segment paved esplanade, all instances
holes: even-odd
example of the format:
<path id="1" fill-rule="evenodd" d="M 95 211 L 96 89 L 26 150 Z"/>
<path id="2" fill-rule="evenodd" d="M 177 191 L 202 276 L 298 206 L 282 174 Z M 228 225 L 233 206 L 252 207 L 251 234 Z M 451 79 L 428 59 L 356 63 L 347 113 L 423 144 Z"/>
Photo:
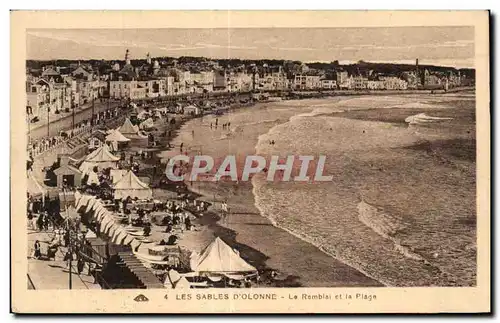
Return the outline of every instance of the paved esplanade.
<path id="1" fill-rule="evenodd" d="M 50 121 L 49 134 L 51 137 L 57 135 L 62 131 L 67 130 L 71 130 L 72 126 L 72 112 L 68 113 L 64 113 L 62 118 L 58 115 L 51 114 L 49 120 L 51 118 L 56 121 Z M 33 123 L 29 125 L 29 134 L 32 140 L 36 140 L 42 138 L 47 137 L 47 119 L 41 120 L 34 124 Z M 86 104 L 85 107 L 80 110 L 75 110 L 75 124 L 84 120 L 92 118 L 92 104 Z M 108 107 L 108 102 L 104 100 L 101 102 L 97 101 L 95 102 L 94 113 L 105 111 Z M 109 101 L 109 108 L 113 108 L 118 106 L 122 103 L 118 101 Z M 55 120 L 58 116 L 62 119 Z"/>

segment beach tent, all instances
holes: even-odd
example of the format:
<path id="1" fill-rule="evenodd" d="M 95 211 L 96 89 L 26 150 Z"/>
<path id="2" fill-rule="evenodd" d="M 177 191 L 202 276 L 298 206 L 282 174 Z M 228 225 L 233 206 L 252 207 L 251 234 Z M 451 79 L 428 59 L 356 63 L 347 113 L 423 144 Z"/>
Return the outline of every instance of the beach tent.
<path id="1" fill-rule="evenodd" d="M 100 183 L 98 176 L 94 171 L 90 171 L 85 175 L 87 175 L 87 179 L 86 183 L 87 185 L 91 185 L 94 184 L 99 185 Z"/>
<path id="2" fill-rule="evenodd" d="M 230 273 L 238 273 L 255 272 L 258 270 L 241 258 L 238 253 L 229 246 L 221 239 L 218 237 L 204 249 L 199 256 L 197 265 L 191 270 L 203 273 L 219 273 L 223 274 Z"/>
<path id="3" fill-rule="evenodd" d="M 32 174 L 28 174 L 27 185 L 27 192 L 34 198 L 41 198 L 43 201 L 47 191 L 43 187 L 35 178 Z"/>
<path id="4" fill-rule="evenodd" d="M 198 107 L 193 105 L 189 105 L 189 106 L 184 107 L 184 114 L 190 115 L 189 114 L 199 115 L 201 113 L 201 109 Z"/>
<path id="5" fill-rule="evenodd" d="M 139 128 L 142 129 L 147 130 L 145 129 L 150 129 L 154 127 L 154 122 L 152 118 L 149 118 L 147 119 L 141 123 L 140 122 Z"/>
<path id="6" fill-rule="evenodd" d="M 189 282 L 188 281 L 185 277 L 181 277 L 177 283 L 175 283 L 175 285 L 174 289 L 189 289 L 191 287 Z"/>
<path id="7" fill-rule="evenodd" d="M 120 147 L 121 146 L 129 142 L 131 140 L 127 138 L 118 130 L 113 130 L 106 136 L 105 141 L 107 143 L 109 143 L 113 151 L 117 151 Z"/>
<path id="8" fill-rule="evenodd" d="M 132 171 L 128 171 L 122 178 L 113 185 L 115 199 L 124 199 L 130 196 L 131 198 L 148 199 L 152 197 L 152 191 L 147 184 L 143 183 Z"/>
<path id="9" fill-rule="evenodd" d="M 110 151 L 107 145 L 103 145 L 85 157 L 84 162 L 80 165 L 79 169 L 82 173 L 87 174 L 92 171 L 92 170 L 96 165 L 100 168 L 113 168 L 117 167 L 117 164 L 120 158 L 113 155 Z"/>
<path id="10" fill-rule="evenodd" d="M 86 195 L 78 193 L 74 195 L 75 197 L 75 212 L 82 214 L 86 213 L 91 215 L 99 224 L 99 232 L 108 236 L 113 243 L 118 244 L 130 245 L 136 251 L 142 243 L 127 232 L 123 228 L 120 224 L 116 223 L 112 213 L 105 208 L 100 200 L 96 199 L 94 196 Z"/>
<path id="11" fill-rule="evenodd" d="M 105 141 L 108 142 L 116 142 L 120 143 L 124 142 L 128 142 L 131 140 L 127 138 L 118 130 L 113 130 L 106 136 Z"/>
<path id="12" fill-rule="evenodd" d="M 112 180 L 113 184 L 116 184 L 128 171 L 129 170 L 121 169 L 111 169 L 110 172 L 110 176 Z"/>
<path id="13" fill-rule="evenodd" d="M 129 118 L 127 118 L 124 123 L 118 130 L 124 135 L 133 135 L 138 133 L 139 132 L 139 128 L 137 126 L 133 125 Z"/>

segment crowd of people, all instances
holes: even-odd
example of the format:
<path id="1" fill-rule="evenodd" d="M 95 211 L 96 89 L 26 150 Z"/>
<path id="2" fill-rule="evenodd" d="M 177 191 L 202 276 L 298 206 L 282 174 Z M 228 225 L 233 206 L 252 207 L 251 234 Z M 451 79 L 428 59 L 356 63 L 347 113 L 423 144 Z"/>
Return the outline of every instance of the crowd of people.
<path id="1" fill-rule="evenodd" d="M 119 108 L 113 108 L 97 113 L 94 118 L 86 119 L 74 125 L 73 129 L 66 131 L 62 131 L 58 134 L 52 137 L 35 140 L 29 143 L 27 149 L 29 154 L 34 157 L 52 149 L 56 147 L 75 136 L 80 135 L 85 132 L 89 131 L 92 127 L 104 124 L 108 120 L 115 118 L 120 114 Z"/>

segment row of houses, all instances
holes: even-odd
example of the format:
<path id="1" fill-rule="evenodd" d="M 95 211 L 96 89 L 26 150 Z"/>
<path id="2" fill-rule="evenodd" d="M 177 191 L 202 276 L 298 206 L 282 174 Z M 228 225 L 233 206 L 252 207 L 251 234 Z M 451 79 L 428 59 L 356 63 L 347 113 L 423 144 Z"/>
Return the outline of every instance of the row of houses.
<path id="1" fill-rule="evenodd" d="M 133 65 L 127 49 L 124 61 L 111 63 L 101 62 L 97 65 L 71 63 L 69 67 L 46 66 L 38 73 L 27 72 L 26 92 L 27 96 L 26 113 L 31 117 L 43 118 L 49 113 L 58 113 L 63 110 L 67 111 L 103 97 L 121 100 L 133 100 L 178 95 L 201 94 L 215 92 L 236 92 L 298 90 L 333 90 L 337 89 L 358 90 L 401 90 L 418 88 L 423 85 L 432 86 L 439 86 L 443 88 L 458 86 L 463 83 L 463 76 L 451 73 L 447 74 L 431 73 L 427 70 L 421 71 L 404 72 L 399 76 L 370 73 L 352 75 L 342 69 L 329 74 L 322 70 L 309 69 L 305 64 L 284 70 L 283 66 L 252 65 L 248 66 L 243 65 L 230 68 L 223 68 L 215 64 L 185 64 L 179 67 L 175 61 L 173 65 L 161 64 L 147 55 L 145 63 Z"/>
<path id="2" fill-rule="evenodd" d="M 108 86 L 107 82 L 97 75 L 91 74 L 84 76 L 78 73 L 83 69 L 79 68 L 68 74 L 63 74 L 55 68 L 49 67 L 43 69 L 41 75 L 35 77 L 31 75 L 27 75 L 26 84 L 26 113 L 31 118 L 37 117 L 40 118 L 47 116 L 47 113 L 59 113 L 65 110 L 67 111 L 73 108 L 77 108 L 93 100 L 104 96 Z"/>

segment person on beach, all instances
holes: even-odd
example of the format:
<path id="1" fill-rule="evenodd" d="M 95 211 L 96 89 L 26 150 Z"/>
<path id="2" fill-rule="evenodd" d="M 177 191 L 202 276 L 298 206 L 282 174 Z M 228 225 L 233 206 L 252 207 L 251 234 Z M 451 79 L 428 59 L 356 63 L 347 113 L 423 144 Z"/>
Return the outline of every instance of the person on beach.
<path id="1" fill-rule="evenodd" d="M 185 219 L 184 223 L 187 231 L 190 231 L 192 226 L 190 218 L 187 216 Z"/>
<path id="2" fill-rule="evenodd" d="M 77 261 L 77 271 L 79 275 L 82 273 L 85 265 L 85 262 L 84 261 L 80 256 Z"/>
<path id="3" fill-rule="evenodd" d="M 43 222 L 43 227 L 44 231 L 48 231 L 49 227 L 49 220 L 48 216 L 45 216 Z"/>
<path id="4" fill-rule="evenodd" d="M 213 127 L 212 123 L 210 123 L 210 129 L 214 128 Z"/>
<path id="5" fill-rule="evenodd" d="M 167 225 L 171 224 L 172 218 L 170 215 L 165 216 L 162 220 L 162 225 Z"/>
<path id="6" fill-rule="evenodd" d="M 147 223 L 146 221 L 145 226 L 143 230 L 143 235 L 147 237 L 148 236 L 151 234 L 151 225 L 148 221 Z"/>
<path id="7" fill-rule="evenodd" d="M 70 234 L 68 230 L 63 234 L 63 236 L 64 246 L 68 247 L 70 243 Z"/>
<path id="8" fill-rule="evenodd" d="M 34 244 L 34 258 L 38 260 L 42 256 L 41 253 L 41 249 L 39 240 L 36 240 Z"/>
<path id="9" fill-rule="evenodd" d="M 173 225 L 177 225 L 180 224 L 180 217 L 178 215 L 174 215 L 173 218 Z"/>
<path id="10" fill-rule="evenodd" d="M 183 145 L 185 144 L 181 143 L 180 146 L 180 150 L 181 154 L 183 150 Z"/>
<path id="11" fill-rule="evenodd" d="M 29 230 L 33 230 L 34 229 L 33 226 L 33 215 L 31 211 L 28 211 L 27 220 L 28 221 L 27 225 Z"/>
<path id="12" fill-rule="evenodd" d="M 38 231 L 42 231 L 43 229 L 43 215 L 44 217 L 43 212 L 37 219 L 36 225 L 37 224 Z"/>

